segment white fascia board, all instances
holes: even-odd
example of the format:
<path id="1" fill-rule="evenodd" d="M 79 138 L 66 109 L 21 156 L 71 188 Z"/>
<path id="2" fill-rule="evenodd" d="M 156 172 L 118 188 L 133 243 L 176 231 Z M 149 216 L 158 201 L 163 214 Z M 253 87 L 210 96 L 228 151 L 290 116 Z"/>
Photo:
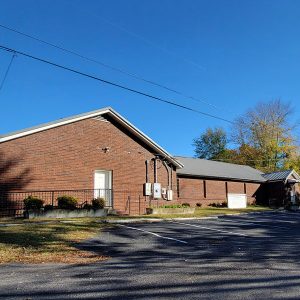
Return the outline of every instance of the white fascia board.
<path id="1" fill-rule="evenodd" d="M 112 109 L 109 110 L 111 114 L 115 119 L 121 123 L 129 130 L 141 139 L 148 145 L 155 149 L 158 153 L 156 154 L 160 154 L 170 161 L 178 167 L 183 169 L 183 165 L 180 162 L 175 159 L 165 150 L 156 143 L 149 137 L 141 131 L 126 119 L 122 117 L 122 116 Z"/>
<path id="2" fill-rule="evenodd" d="M 299 182 L 300 178 L 300 177 L 298 173 L 294 170 L 292 170 L 287 177 L 285 181 L 285 185 L 289 179 L 290 176 L 293 175 L 299 179 L 297 179 Z"/>
<path id="3" fill-rule="evenodd" d="M 59 121 L 52 124 L 47 125 L 28 130 L 0 138 L 0 143 L 4 142 L 18 138 L 36 133 L 47 130 L 53 128 L 68 124 L 82 120 L 93 117 L 101 115 L 109 112 L 109 109 L 105 109 L 105 110 L 92 113 L 77 117 L 71 118 L 70 119 L 59 122 Z"/>
<path id="4" fill-rule="evenodd" d="M 21 132 L 13 133 L 10 135 L 0 138 L 0 143 L 8 141 L 29 135 L 50 129 L 61 126 L 76 122 L 82 120 L 98 116 L 105 114 L 108 114 L 114 118 L 120 123 L 124 126 L 130 131 L 144 141 L 148 145 L 160 154 L 164 156 L 168 160 L 172 162 L 173 164 L 179 168 L 182 168 L 183 166 L 180 162 L 175 159 L 165 150 L 158 145 L 154 141 L 128 121 L 115 111 L 109 107 L 101 110 L 98 110 L 87 114 L 79 115 L 69 119 L 55 122 L 52 124 L 50 124 L 26 130 Z"/>

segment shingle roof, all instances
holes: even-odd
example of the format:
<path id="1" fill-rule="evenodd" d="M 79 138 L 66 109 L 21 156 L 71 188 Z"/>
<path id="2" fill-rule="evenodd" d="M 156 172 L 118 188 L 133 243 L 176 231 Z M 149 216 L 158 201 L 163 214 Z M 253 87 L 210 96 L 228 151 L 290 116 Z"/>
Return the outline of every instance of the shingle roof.
<path id="1" fill-rule="evenodd" d="M 198 177 L 215 178 L 235 180 L 253 182 L 265 182 L 266 180 L 262 176 L 262 172 L 248 166 L 221 162 L 209 160 L 193 158 L 181 157 L 177 156 L 176 159 L 181 162 L 185 166 L 181 169 L 177 170 L 177 174 L 180 175 L 193 176 Z"/>
<path id="2" fill-rule="evenodd" d="M 268 181 L 283 181 L 287 180 L 290 175 L 292 174 L 297 178 L 295 179 L 300 179 L 299 175 L 294 171 L 292 170 L 283 170 L 285 171 L 281 171 L 269 173 L 263 174 L 263 177 Z"/>

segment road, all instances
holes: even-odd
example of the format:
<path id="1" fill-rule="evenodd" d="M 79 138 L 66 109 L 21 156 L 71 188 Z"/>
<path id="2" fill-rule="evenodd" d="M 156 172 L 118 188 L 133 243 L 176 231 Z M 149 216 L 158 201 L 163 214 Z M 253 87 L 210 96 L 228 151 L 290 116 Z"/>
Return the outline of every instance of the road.
<path id="1" fill-rule="evenodd" d="M 6 265 L 0 267 L 0 299 L 147 299 L 300 299 L 300 213 L 278 212 L 262 212 L 264 213 L 222 217 L 211 219 L 170 221 L 147 223 L 121 224 L 107 230 L 97 237 L 77 247 L 112 256 L 111 260 L 88 265 L 56 265 L 52 264 L 36 265 Z"/>

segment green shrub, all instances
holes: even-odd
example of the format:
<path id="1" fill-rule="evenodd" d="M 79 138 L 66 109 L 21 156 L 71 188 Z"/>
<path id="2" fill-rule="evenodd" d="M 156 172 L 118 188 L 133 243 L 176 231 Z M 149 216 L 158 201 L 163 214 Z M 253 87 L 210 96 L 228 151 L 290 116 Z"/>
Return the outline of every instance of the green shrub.
<path id="1" fill-rule="evenodd" d="M 61 209 L 76 209 L 78 201 L 77 200 L 77 199 L 71 196 L 67 196 L 65 195 L 57 198 L 58 206 Z"/>
<path id="2" fill-rule="evenodd" d="M 189 207 L 189 204 L 185 203 L 186 204 L 187 204 L 185 207 L 184 204 L 177 204 L 163 205 L 159 206 L 159 208 L 184 208 Z"/>
<path id="3" fill-rule="evenodd" d="M 185 208 L 188 207 L 190 207 L 190 204 L 188 203 L 182 203 L 181 206 Z"/>
<path id="4" fill-rule="evenodd" d="M 225 201 L 221 202 L 223 203 L 215 202 L 208 204 L 208 206 L 215 207 L 216 208 L 220 208 L 227 207 L 227 202 Z"/>
<path id="5" fill-rule="evenodd" d="M 25 207 L 27 210 L 30 209 L 41 209 L 43 206 L 44 201 L 34 196 L 30 196 L 32 195 L 29 196 L 23 200 L 24 202 Z"/>
<path id="6" fill-rule="evenodd" d="M 105 206 L 105 199 L 100 197 L 96 198 L 92 200 L 92 205 L 93 209 L 103 209 Z"/>
<path id="7" fill-rule="evenodd" d="M 227 202 L 225 201 L 224 200 L 221 204 L 222 207 L 227 207 Z"/>
<path id="8" fill-rule="evenodd" d="M 93 207 L 91 204 L 87 203 L 86 202 L 83 206 L 83 209 L 91 210 Z"/>
<path id="9" fill-rule="evenodd" d="M 53 205 L 45 205 L 44 207 L 44 211 L 48 211 L 53 209 Z"/>

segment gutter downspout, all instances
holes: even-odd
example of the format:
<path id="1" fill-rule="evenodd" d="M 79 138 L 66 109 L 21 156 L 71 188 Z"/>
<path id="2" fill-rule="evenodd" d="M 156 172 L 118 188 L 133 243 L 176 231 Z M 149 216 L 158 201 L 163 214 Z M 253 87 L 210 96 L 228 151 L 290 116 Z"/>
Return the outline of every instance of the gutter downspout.
<path id="1" fill-rule="evenodd" d="M 168 191 L 170 188 L 171 176 L 170 172 L 169 167 L 165 161 L 163 161 L 163 163 L 167 171 L 168 175 Z"/>

